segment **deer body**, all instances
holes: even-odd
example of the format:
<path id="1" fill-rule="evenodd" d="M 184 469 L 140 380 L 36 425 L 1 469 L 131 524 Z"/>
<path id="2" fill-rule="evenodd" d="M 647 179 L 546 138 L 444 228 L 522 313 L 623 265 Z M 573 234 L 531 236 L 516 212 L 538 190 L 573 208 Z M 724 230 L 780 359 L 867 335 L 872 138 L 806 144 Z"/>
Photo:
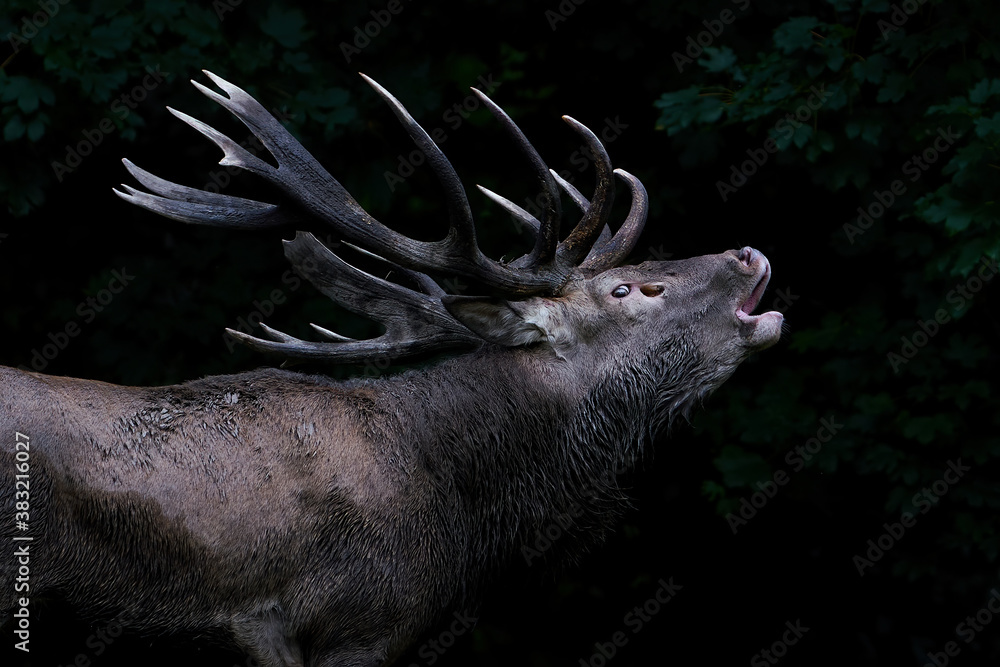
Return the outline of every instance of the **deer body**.
<path id="1" fill-rule="evenodd" d="M 419 270 L 440 270 L 441 257 L 417 242 L 391 266 L 421 288 L 420 292 L 359 272 L 305 233 L 286 243 L 286 253 L 303 276 L 341 304 L 384 320 L 387 333 L 369 341 L 351 341 L 317 326 L 332 343 L 311 343 L 265 328 L 273 341 L 237 336 L 259 350 L 353 362 L 375 353 L 422 355 L 457 347 L 476 350 L 389 377 L 343 381 L 273 369 L 204 379 L 170 387 L 132 388 L 0 368 L 0 433 L 23 433 L 31 443 L 32 596 L 60 595 L 91 617 L 110 620 L 149 634 L 193 633 L 233 642 L 268 667 L 386 666 L 448 609 L 470 609 L 487 578 L 554 522 L 566 529 L 545 559 L 570 559 L 600 540 L 623 506 L 615 475 L 633 464 L 652 435 L 716 389 L 749 354 L 773 344 L 780 336 L 781 314 L 752 315 L 771 276 L 768 260 L 751 247 L 684 260 L 615 267 L 631 249 L 645 219 L 645 192 L 632 175 L 633 210 L 617 234 L 598 235 L 610 204 L 610 165 L 591 132 L 593 156 L 603 161 L 596 195 L 589 201 L 567 183 L 560 184 L 584 212 L 584 219 L 562 243 L 557 240 L 558 196 L 548 179 L 549 215 L 539 223 L 537 248 L 524 258 L 501 266 L 476 254 L 472 227 L 463 227 L 464 193 L 450 192 L 454 227 L 444 248 L 466 257 L 451 268 L 505 296 L 451 297 Z M 155 196 L 128 189 L 134 202 L 181 220 L 247 226 L 287 222 L 289 213 L 270 205 L 172 185 L 129 165 Z M 215 95 L 258 134 L 280 162 L 291 154 L 308 172 L 311 158 L 244 92 L 212 76 L 231 98 Z M 308 206 L 320 206 L 301 183 L 319 184 L 349 198 L 325 172 L 303 173 L 300 181 L 240 153 L 221 135 L 189 118 L 188 122 L 225 148 L 229 160 L 279 183 Z M 14 452 L 7 447 L 0 454 L 0 501 L 13 507 Z M 394 253 L 395 237 L 369 217 L 370 245 Z M 421 146 L 421 130 L 398 105 L 397 112 Z M 5 618 L 15 609 L 15 595 L 3 593 Z M 489 192 L 522 221 L 529 214 Z M 13 577 L 15 563 L 0 560 L 4 582 Z M 448 184 L 450 164 L 437 162 L 438 175 Z M 0 529 L 9 540 L 14 523 L 5 521 Z M 349 239 L 360 233 L 344 222 Z"/>
<path id="2" fill-rule="evenodd" d="M 229 636 L 269 664 L 297 664 L 304 642 L 308 655 L 371 652 L 371 664 L 380 664 L 423 630 L 444 610 L 472 604 L 476 586 L 562 513 L 578 517 L 558 549 L 572 551 L 596 540 L 618 513 L 612 473 L 639 450 L 622 446 L 643 439 L 643 422 L 604 424 L 590 443 L 570 442 L 573 433 L 592 433 L 599 417 L 588 407 L 601 400 L 610 414 L 624 414 L 611 397 L 553 388 L 585 385 L 562 382 L 559 359 L 538 360 L 496 349 L 448 361 L 429 370 L 381 380 L 332 383 L 324 378 L 274 370 L 210 378 L 172 387 L 132 388 L 2 369 L 3 405 L 37 406 L 36 410 L 3 411 L 0 429 L 30 436 L 34 539 L 32 595 L 61 594 L 87 614 L 148 632 L 186 631 Z M 96 601 L 89 582 L 114 582 Z M 13 471 L 13 454 L 5 450 L 4 472 Z M 652 410 L 652 393 L 638 407 Z"/>

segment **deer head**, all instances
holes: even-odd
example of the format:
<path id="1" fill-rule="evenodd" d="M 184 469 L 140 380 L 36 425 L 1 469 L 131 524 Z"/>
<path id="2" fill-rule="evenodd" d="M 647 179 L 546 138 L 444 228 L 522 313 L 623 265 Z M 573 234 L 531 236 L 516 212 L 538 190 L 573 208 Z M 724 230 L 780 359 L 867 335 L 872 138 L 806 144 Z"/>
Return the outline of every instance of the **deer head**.
<path id="1" fill-rule="evenodd" d="M 295 202 L 291 207 L 192 189 L 165 181 L 124 160 L 126 167 L 153 195 L 124 185 L 119 197 L 165 216 L 186 222 L 237 228 L 261 228 L 313 219 L 329 225 L 356 249 L 391 267 L 416 289 L 378 278 L 348 264 L 308 233 L 298 233 L 284 249 L 295 268 L 331 299 L 350 310 L 381 321 L 386 333 L 374 339 L 352 340 L 313 324 L 325 342 L 303 341 L 262 325 L 270 341 L 229 329 L 229 333 L 254 349 L 293 357 L 354 363 L 382 354 L 397 360 L 453 349 L 472 349 L 485 343 L 514 348 L 531 348 L 539 356 L 552 355 L 598 375 L 647 363 L 675 374 L 678 361 L 699 380 L 686 390 L 687 399 L 716 388 L 748 354 L 773 344 L 779 338 L 783 315 L 774 311 L 752 316 L 770 277 L 770 264 L 761 253 L 748 247 L 710 256 L 617 267 L 629 255 L 643 229 L 647 213 L 647 193 L 637 178 L 621 169 L 613 170 L 603 146 L 591 130 L 566 115 L 562 118 L 585 140 L 598 174 L 595 191 L 589 199 L 548 167 L 509 116 L 480 91 L 472 89 L 525 155 L 541 193 L 541 220 L 512 202 L 480 186 L 481 190 L 536 234 L 531 252 L 507 264 L 489 259 L 479 249 L 469 202 L 455 171 L 434 141 L 389 92 L 365 75 L 361 75 L 390 106 L 425 157 L 446 194 L 450 228 L 444 240 L 428 242 L 411 239 L 375 220 L 260 104 L 241 89 L 206 71 L 226 97 L 192 81 L 201 92 L 235 114 L 276 158 L 277 168 L 252 154 L 211 127 L 172 108 L 170 112 L 209 138 L 225 152 L 220 164 L 241 167 L 276 185 Z M 614 174 L 626 182 L 633 198 L 630 213 L 613 235 L 607 223 L 614 194 Z M 448 296 L 432 277 L 457 276 L 482 287 L 483 297 Z M 564 238 L 560 233 L 560 187 L 581 211 L 581 219 Z"/>

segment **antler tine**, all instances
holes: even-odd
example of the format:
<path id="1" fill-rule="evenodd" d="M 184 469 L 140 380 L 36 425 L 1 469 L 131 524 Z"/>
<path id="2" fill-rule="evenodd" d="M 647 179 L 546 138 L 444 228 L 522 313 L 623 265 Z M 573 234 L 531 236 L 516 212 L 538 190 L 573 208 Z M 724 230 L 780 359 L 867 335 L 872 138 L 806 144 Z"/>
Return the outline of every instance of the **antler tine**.
<path id="1" fill-rule="evenodd" d="M 275 157 L 278 167 L 265 162 L 209 126 L 179 112 L 174 114 L 218 145 L 225 152 L 220 164 L 239 166 L 256 174 L 280 188 L 310 214 L 331 225 L 346 239 L 366 247 L 389 260 L 415 271 L 464 277 L 479 282 L 488 292 L 513 297 L 556 292 L 567 280 L 574 267 L 563 262 L 539 270 L 498 263 L 482 254 L 475 242 L 475 233 L 465 193 L 451 166 L 431 139 L 395 99 L 374 82 L 366 78 L 393 109 L 415 141 L 425 152 L 446 192 L 451 223 L 448 235 L 443 240 L 430 242 L 412 239 L 389 228 L 373 218 L 294 138 L 288 131 L 245 91 L 206 71 L 207 76 L 229 96 L 223 96 L 193 81 L 201 92 L 237 116 Z M 243 226 L 239 216 L 260 218 L 268 204 L 239 199 L 241 206 L 255 212 L 233 215 L 233 199 L 219 199 L 207 194 L 198 202 L 187 201 L 191 195 L 173 188 L 165 188 L 166 199 L 130 191 L 119 195 L 141 206 L 185 221 Z M 224 210 L 218 216 L 231 219 L 224 223 L 213 219 L 210 207 L 216 203 Z M 178 197 L 186 203 L 180 207 L 174 200 Z M 262 226 L 260 220 L 253 220 L 253 226 Z"/>
<path id="2" fill-rule="evenodd" d="M 527 211 L 516 204 L 496 193 L 480 185 L 477 185 L 480 191 L 492 200 L 504 208 L 520 223 L 531 229 L 537 238 L 541 225 L 540 221 Z"/>
<path id="3" fill-rule="evenodd" d="M 423 294 L 373 276 L 346 263 L 316 239 L 312 234 L 299 232 L 293 240 L 284 242 L 286 255 L 298 272 L 329 298 L 351 311 L 382 322 L 386 330 L 382 335 L 372 339 L 352 340 L 316 325 L 311 326 L 333 342 L 304 341 L 262 325 L 263 330 L 274 340 L 261 339 L 241 332 L 226 329 L 231 335 L 258 351 L 278 353 L 297 358 L 313 358 L 336 362 L 361 362 L 377 357 L 395 360 L 423 355 L 443 350 L 481 345 L 482 340 L 455 320 L 446 310 L 439 297 Z"/>
<path id="4" fill-rule="evenodd" d="M 607 224 L 614 196 L 614 184 L 610 159 L 600 141 L 590 129 L 569 116 L 563 116 L 563 120 L 576 130 L 584 139 L 594 161 L 597 179 L 594 195 L 591 199 L 587 211 L 571 233 L 558 245 L 557 254 L 572 265 L 578 265 L 587 255 L 603 227 Z"/>
<path id="5" fill-rule="evenodd" d="M 371 235 L 368 228 L 378 226 L 377 244 L 402 243 L 410 239 L 383 226 L 371 217 L 360 205 L 266 109 L 242 89 L 207 71 L 202 71 L 230 97 L 225 97 L 197 82 L 191 81 L 199 91 L 232 113 L 255 135 L 274 157 L 278 164 L 278 169 L 253 155 L 224 135 L 202 122 L 171 109 L 173 114 L 203 134 L 223 149 L 225 154 L 220 164 L 240 167 L 261 176 L 294 198 L 306 210 L 316 214 L 323 220 L 339 226 L 345 236 L 368 240 Z"/>
<path id="6" fill-rule="evenodd" d="M 473 217 L 465 190 L 453 167 L 438 146 L 422 127 L 417 123 L 401 103 L 383 87 L 365 74 L 358 73 L 390 107 L 413 141 L 426 157 L 428 163 L 445 192 L 450 228 L 449 234 L 454 236 L 455 242 L 467 256 L 479 254 Z"/>
<path id="7" fill-rule="evenodd" d="M 306 212 L 333 226 L 344 239 L 357 243 L 389 261 L 419 273 L 417 280 L 424 286 L 433 282 L 424 273 L 457 276 L 477 281 L 487 292 L 517 298 L 558 291 L 591 249 L 607 219 L 613 196 L 613 177 L 607 155 L 594 133 L 569 117 L 564 119 L 583 136 L 596 164 L 597 187 L 584 216 L 565 240 L 557 242 L 560 209 L 556 181 L 516 124 L 480 91 L 475 91 L 529 159 L 542 190 L 543 220 L 539 222 L 535 246 L 528 255 L 508 264 L 493 261 L 480 252 L 466 193 L 449 161 L 426 132 L 391 94 L 368 77 L 363 77 L 388 104 L 426 157 L 446 193 L 450 224 L 448 235 L 440 241 L 419 241 L 396 232 L 373 218 L 257 101 L 240 88 L 211 73 L 204 72 L 226 95 L 193 82 L 202 93 L 237 116 L 276 158 L 276 168 L 203 122 L 171 109 L 173 114 L 215 143 L 225 153 L 219 163 L 236 166 L 255 173 L 284 191 Z M 152 211 L 183 221 L 234 227 L 267 227 L 291 221 L 294 215 L 275 205 L 248 199 L 198 191 L 166 181 L 126 163 L 132 174 L 155 194 L 146 194 L 127 187 L 117 195 Z M 527 225 L 534 227 L 531 215 L 502 198 L 493 197 Z"/>
<path id="8" fill-rule="evenodd" d="M 169 218 L 185 222 L 224 227 L 255 228 L 266 228 L 298 221 L 299 217 L 275 205 L 244 198 L 207 192 L 172 183 L 156 176 L 138 167 L 127 159 L 123 159 L 126 168 L 145 187 L 161 196 L 151 195 L 122 184 L 123 192 L 113 188 L 114 192 L 124 200 Z"/>
<path id="9" fill-rule="evenodd" d="M 514 265 L 527 267 L 532 269 L 548 265 L 555 260 L 559 239 L 561 208 L 558 192 L 550 171 L 538 153 L 509 115 L 480 90 L 472 88 L 473 92 L 506 130 L 531 165 L 540 189 L 541 207 L 544 212 L 544 219 L 537 224 L 539 229 L 533 249 L 529 254 L 517 261 Z M 510 211 L 512 209 L 495 199 Z M 535 226 L 525 219 L 528 225 Z M 524 212 L 530 218 L 535 217 Z"/>
<path id="10" fill-rule="evenodd" d="M 407 276 L 422 289 L 424 293 L 433 296 L 443 296 L 447 292 L 439 286 L 431 277 L 423 273 L 403 267 L 363 248 L 347 242 L 343 242 L 343 245 L 349 247 L 356 252 L 382 263 L 386 265 L 391 269 Z"/>
<path id="11" fill-rule="evenodd" d="M 632 196 L 632 203 L 630 212 L 612 239 L 607 226 L 581 265 L 582 269 L 599 272 L 609 269 L 623 262 L 631 252 L 643 230 L 648 213 L 648 196 L 644 187 L 637 177 L 621 169 L 617 169 L 613 172 L 629 184 Z"/>
<path id="12" fill-rule="evenodd" d="M 320 326 L 310 322 L 310 327 L 325 337 L 332 340 L 340 342 L 351 342 L 355 340 L 337 333 Z"/>
<path id="13" fill-rule="evenodd" d="M 588 210 L 590 203 L 580 191 L 568 181 L 564 179 L 554 170 L 549 169 L 553 178 L 557 183 L 570 197 L 578 207 L 584 214 Z"/>
<path id="14" fill-rule="evenodd" d="M 236 166 L 255 173 L 283 189 L 301 203 L 306 210 L 316 211 L 323 217 L 336 219 L 337 205 L 357 216 L 368 216 L 353 199 L 292 136 L 289 132 L 258 103 L 244 91 L 206 70 L 206 75 L 231 97 L 227 98 L 192 80 L 198 90 L 237 116 L 254 134 L 286 169 L 276 169 L 209 125 L 169 107 L 169 112 L 205 136 L 222 149 L 224 154 L 219 164 Z M 209 225 L 251 228 L 281 224 L 298 219 L 285 212 L 278 214 L 276 205 L 214 193 L 193 194 L 193 190 L 158 178 L 126 162 L 126 166 L 141 183 L 161 196 L 151 196 L 127 187 L 127 193 L 115 191 L 120 197 L 154 212 L 182 221 Z M 289 174 L 289 165 L 294 165 L 295 174 Z"/>
<path id="15" fill-rule="evenodd" d="M 599 272 L 616 266 L 625 260 L 634 247 L 644 227 L 648 212 L 648 196 L 644 187 L 637 177 L 621 169 L 617 169 L 613 172 L 629 184 L 632 195 L 632 203 L 629 215 L 616 233 L 612 235 L 610 228 L 606 223 L 587 256 L 580 266 L 584 269 Z M 557 172 L 553 171 L 553 177 L 585 214 L 588 210 L 591 204 L 573 185 L 561 177 Z"/>
<path id="16" fill-rule="evenodd" d="M 513 120 L 480 91 L 473 91 L 510 134 L 531 165 L 541 189 L 543 215 L 540 221 L 520 206 L 482 187 L 482 191 L 537 234 L 531 252 L 510 263 L 492 261 L 478 249 L 474 224 L 466 193 L 455 171 L 438 146 L 395 97 L 367 76 L 361 75 L 388 104 L 426 158 L 446 193 L 450 229 L 444 239 L 431 242 L 409 238 L 376 221 L 259 103 L 243 90 L 208 72 L 204 72 L 226 95 L 194 82 L 199 91 L 234 114 L 275 157 L 276 167 L 201 121 L 170 108 L 170 112 L 216 144 L 224 152 L 219 164 L 236 166 L 256 174 L 279 188 L 300 206 L 302 211 L 251 199 L 201 191 L 166 181 L 125 160 L 125 167 L 151 194 L 126 186 L 115 194 L 128 201 L 176 220 L 228 227 L 259 228 L 299 221 L 299 215 L 310 214 L 335 228 L 347 245 L 409 278 L 421 292 L 371 275 L 343 261 L 308 232 L 286 242 L 286 255 L 299 273 L 333 301 L 354 312 L 383 323 L 386 332 L 370 340 L 353 340 L 317 325 L 311 325 L 326 341 L 308 342 L 262 325 L 269 340 L 230 330 L 231 335 L 257 350 L 338 362 L 360 362 L 378 355 L 396 360 L 454 348 L 479 346 L 484 340 L 457 320 L 447 308 L 451 300 L 429 274 L 443 274 L 475 280 L 488 292 L 511 299 L 558 292 L 576 269 L 599 270 L 616 265 L 630 252 L 642 230 L 648 207 L 646 193 L 636 177 L 612 167 L 601 142 L 590 130 L 568 116 L 563 118 L 583 137 L 596 165 L 597 184 L 590 200 L 548 168 Z M 634 199 L 629 217 L 614 236 L 606 224 L 614 194 L 614 173 L 628 182 Z M 584 215 L 565 240 L 559 242 L 560 201 L 557 186 L 566 191 Z"/>

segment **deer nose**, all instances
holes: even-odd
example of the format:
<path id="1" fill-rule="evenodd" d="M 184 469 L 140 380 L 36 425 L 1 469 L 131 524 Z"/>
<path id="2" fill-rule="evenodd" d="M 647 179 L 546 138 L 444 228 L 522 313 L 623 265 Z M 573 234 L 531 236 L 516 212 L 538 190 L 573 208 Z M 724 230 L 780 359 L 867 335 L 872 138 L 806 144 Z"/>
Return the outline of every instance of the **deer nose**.
<path id="1" fill-rule="evenodd" d="M 746 246 L 739 251 L 739 260 L 747 266 L 749 266 L 762 254 L 753 248 Z"/>

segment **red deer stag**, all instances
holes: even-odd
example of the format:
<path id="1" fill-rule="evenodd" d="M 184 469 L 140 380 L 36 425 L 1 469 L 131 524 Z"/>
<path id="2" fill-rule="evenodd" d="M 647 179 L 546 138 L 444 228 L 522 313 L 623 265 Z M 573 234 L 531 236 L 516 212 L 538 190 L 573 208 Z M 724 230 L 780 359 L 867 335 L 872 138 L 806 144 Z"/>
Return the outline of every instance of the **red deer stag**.
<path id="1" fill-rule="evenodd" d="M 388 664 L 447 611 L 473 604 L 485 580 L 558 518 L 571 511 L 576 518 L 546 556 L 571 558 L 600 541 L 625 501 L 613 473 L 633 465 L 652 436 L 717 388 L 747 356 L 779 340 L 782 314 L 753 314 L 771 275 L 769 261 L 750 247 L 678 261 L 650 261 L 622 267 L 645 223 L 648 196 L 636 177 L 612 166 L 597 136 L 572 118 L 563 117 L 588 145 L 596 170 L 596 190 L 589 199 L 550 171 L 513 121 L 480 91 L 476 92 L 530 163 L 541 194 L 541 220 L 494 192 L 483 192 L 536 234 L 532 250 L 511 262 L 493 261 L 480 252 L 468 198 L 452 166 L 435 143 L 393 96 L 366 76 L 415 141 L 445 191 L 450 229 L 441 241 L 410 239 L 374 219 L 260 104 L 241 89 L 206 71 L 225 95 L 194 85 L 241 120 L 273 155 L 275 167 L 214 129 L 171 108 L 171 112 L 223 149 L 222 165 L 236 165 L 277 186 L 292 201 L 280 205 L 193 189 L 162 180 L 125 160 L 126 168 L 151 194 L 124 185 L 120 198 L 183 222 L 249 229 L 315 220 L 401 278 L 393 283 L 353 267 L 306 232 L 285 243 L 285 254 L 300 273 L 334 302 L 384 324 L 385 332 L 369 340 L 350 339 L 313 324 L 323 342 L 302 340 L 264 326 L 269 341 L 231 330 L 232 335 L 256 350 L 296 359 L 351 363 L 380 358 L 401 361 L 453 352 L 430 366 L 375 379 L 334 381 L 322 375 L 265 369 L 163 387 L 135 388 L 0 368 L 0 433 L 30 449 L 30 464 L 9 445 L 0 456 L 4 544 L 19 536 L 13 515 L 29 493 L 15 495 L 15 472 L 30 474 L 30 541 L 15 542 L 31 554 L 30 590 L 14 591 L 18 559 L 1 558 L 3 617 L 17 629 L 28 598 L 58 594 L 85 615 L 151 635 L 183 632 L 233 642 L 265 666 L 370 667 Z M 607 225 L 616 175 L 628 185 L 631 211 L 614 234 Z M 449 296 L 435 280 L 446 276 L 467 280 L 482 296 Z M 562 192 L 583 213 L 568 235 L 560 233 Z"/>

